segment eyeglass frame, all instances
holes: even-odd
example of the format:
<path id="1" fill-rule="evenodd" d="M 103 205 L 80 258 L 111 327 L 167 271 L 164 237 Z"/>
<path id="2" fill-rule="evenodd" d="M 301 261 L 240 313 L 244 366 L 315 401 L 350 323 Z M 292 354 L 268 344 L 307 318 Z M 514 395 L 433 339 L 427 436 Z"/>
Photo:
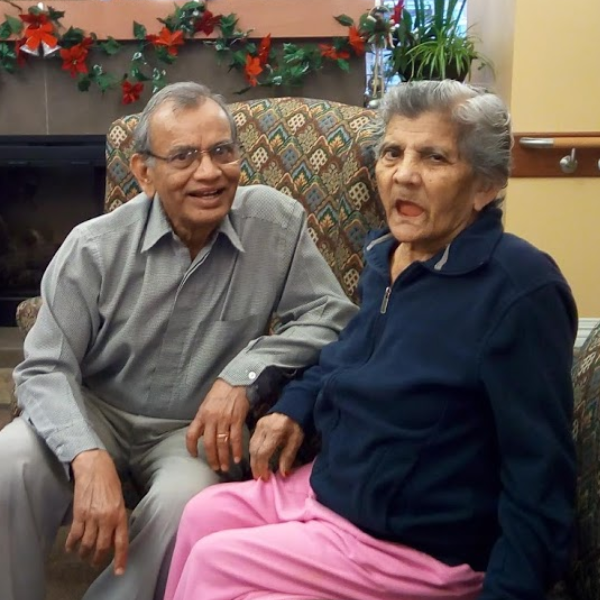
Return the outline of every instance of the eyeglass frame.
<path id="1" fill-rule="evenodd" d="M 222 167 L 226 167 L 238 163 L 241 159 L 241 152 L 242 146 L 236 141 L 231 141 L 218 143 L 204 150 L 197 147 L 184 147 L 179 151 L 170 156 L 164 156 L 158 155 L 149 150 L 143 150 L 140 154 L 163 161 L 178 170 L 184 170 L 190 168 L 198 160 L 198 166 L 201 162 L 200 156 L 207 154 L 213 164 Z M 215 161 L 211 152 L 223 146 L 233 146 L 240 153 L 237 158 L 231 161 L 223 163 Z M 194 155 L 189 165 L 185 167 L 177 167 L 174 163 L 177 156 L 184 153 L 189 156 Z"/>

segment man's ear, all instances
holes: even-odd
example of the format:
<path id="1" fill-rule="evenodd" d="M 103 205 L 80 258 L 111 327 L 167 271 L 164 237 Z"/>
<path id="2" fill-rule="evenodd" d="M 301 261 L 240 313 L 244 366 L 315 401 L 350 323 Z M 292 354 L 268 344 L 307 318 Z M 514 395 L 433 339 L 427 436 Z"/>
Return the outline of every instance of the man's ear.
<path id="1" fill-rule="evenodd" d="M 489 204 L 495 200 L 502 189 L 502 186 L 494 182 L 478 180 L 476 183 L 474 202 L 474 209 L 476 212 L 480 212 Z"/>
<path id="2" fill-rule="evenodd" d="M 140 154 L 136 153 L 130 158 L 130 168 L 142 190 L 144 191 L 149 198 L 153 198 L 156 192 L 156 189 L 153 181 L 152 170 L 148 165 L 144 157 Z"/>

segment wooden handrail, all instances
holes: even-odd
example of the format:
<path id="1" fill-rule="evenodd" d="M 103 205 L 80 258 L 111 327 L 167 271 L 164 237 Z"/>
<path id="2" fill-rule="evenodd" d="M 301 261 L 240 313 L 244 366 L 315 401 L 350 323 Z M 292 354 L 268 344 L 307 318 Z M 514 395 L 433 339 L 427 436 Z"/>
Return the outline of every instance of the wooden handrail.
<path id="1" fill-rule="evenodd" d="M 520 137 L 519 144 L 525 148 L 532 149 L 538 148 L 542 149 L 549 148 L 600 148 L 600 136 L 594 136 L 590 135 L 589 137 L 577 136 L 551 137 Z"/>
<path id="2" fill-rule="evenodd" d="M 589 177 L 600 177 L 600 132 L 592 132 L 530 133 L 515 133 L 515 144 L 513 150 L 513 164 L 512 177 L 554 177 L 558 178 Z"/>

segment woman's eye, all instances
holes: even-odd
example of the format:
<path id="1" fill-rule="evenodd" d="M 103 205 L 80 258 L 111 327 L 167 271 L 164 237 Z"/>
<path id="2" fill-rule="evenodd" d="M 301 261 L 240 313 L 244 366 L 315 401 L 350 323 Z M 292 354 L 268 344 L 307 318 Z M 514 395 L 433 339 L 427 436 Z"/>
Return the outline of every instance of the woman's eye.
<path id="1" fill-rule="evenodd" d="M 393 160 L 398 158 L 402 155 L 401 154 L 400 150 L 396 148 L 387 148 L 383 150 L 382 154 L 382 158 L 390 160 Z"/>
<path id="2" fill-rule="evenodd" d="M 172 156 L 172 161 L 175 162 L 184 162 L 189 159 L 189 152 L 182 152 L 176 154 Z"/>
<path id="3" fill-rule="evenodd" d="M 445 157 L 443 155 L 434 153 L 429 155 L 430 159 L 434 162 L 443 162 L 445 161 Z"/>

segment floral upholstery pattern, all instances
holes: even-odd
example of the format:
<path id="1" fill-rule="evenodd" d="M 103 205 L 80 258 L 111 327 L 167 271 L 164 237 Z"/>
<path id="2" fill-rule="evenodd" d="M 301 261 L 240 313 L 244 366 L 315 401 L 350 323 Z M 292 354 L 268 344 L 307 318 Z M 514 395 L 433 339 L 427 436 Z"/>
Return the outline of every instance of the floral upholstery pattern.
<path id="1" fill-rule="evenodd" d="M 591 332 L 579 354 L 573 369 L 573 379 L 575 395 L 574 428 L 574 437 L 578 459 L 577 514 L 576 547 L 574 564 L 569 579 L 575 597 L 579 600 L 597 600 L 600 596 L 600 324 Z"/>

